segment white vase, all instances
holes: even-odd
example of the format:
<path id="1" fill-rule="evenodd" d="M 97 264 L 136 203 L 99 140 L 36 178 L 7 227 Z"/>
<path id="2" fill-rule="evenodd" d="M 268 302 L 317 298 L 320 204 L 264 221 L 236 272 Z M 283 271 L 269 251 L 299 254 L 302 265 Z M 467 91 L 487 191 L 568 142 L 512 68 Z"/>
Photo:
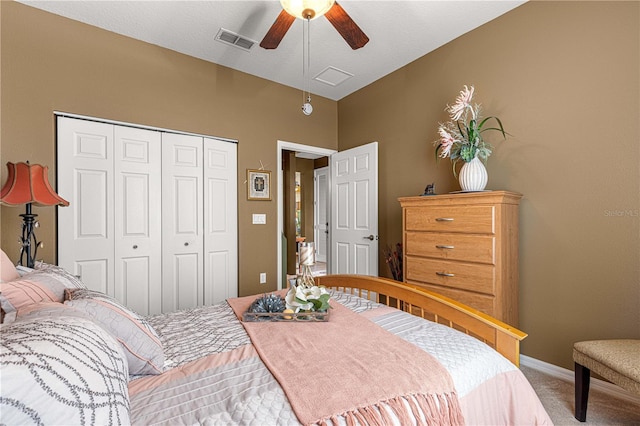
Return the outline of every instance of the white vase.
<path id="1" fill-rule="evenodd" d="M 477 157 L 469 162 L 465 162 L 459 173 L 459 181 L 462 191 L 481 191 L 485 189 L 488 179 L 487 171 L 482 161 Z"/>

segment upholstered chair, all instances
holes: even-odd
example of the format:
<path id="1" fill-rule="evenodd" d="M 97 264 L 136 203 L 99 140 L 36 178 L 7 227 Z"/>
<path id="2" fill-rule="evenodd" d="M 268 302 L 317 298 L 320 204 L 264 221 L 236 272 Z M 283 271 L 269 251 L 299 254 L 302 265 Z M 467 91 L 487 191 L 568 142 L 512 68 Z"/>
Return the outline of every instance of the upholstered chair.
<path id="1" fill-rule="evenodd" d="M 591 370 L 597 374 L 628 391 L 640 395 L 640 340 L 628 339 L 610 339 L 578 342 L 574 344 L 573 353 L 573 359 L 575 363 L 575 418 L 582 422 L 586 421 L 587 405 Z"/>

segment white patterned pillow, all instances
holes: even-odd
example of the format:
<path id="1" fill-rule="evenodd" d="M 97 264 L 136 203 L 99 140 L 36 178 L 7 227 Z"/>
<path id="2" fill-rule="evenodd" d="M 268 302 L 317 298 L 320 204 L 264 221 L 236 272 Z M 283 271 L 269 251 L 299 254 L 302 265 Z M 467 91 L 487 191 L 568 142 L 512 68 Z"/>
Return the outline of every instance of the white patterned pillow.
<path id="1" fill-rule="evenodd" d="M 46 263 L 39 261 L 34 265 L 34 269 L 40 273 L 47 274 L 51 276 L 55 276 L 58 280 L 62 282 L 66 288 L 88 288 L 79 278 L 60 266 Z"/>
<path id="2" fill-rule="evenodd" d="M 165 360 L 162 344 L 156 332 L 146 319 L 121 304 L 115 299 L 103 293 L 87 289 L 67 289 L 65 304 L 88 314 L 92 320 L 110 332 L 122 345 L 129 364 L 129 371 L 131 375 L 145 375 L 162 373 Z"/>
<path id="3" fill-rule="evenodd" d="M 16 322 L 34 320 L 54 320 L 61 316 L 69 317 L 73 316 L 83 318 L 95 323 L 87 314 L 79 310 L 73 308 L 62 303 L 54 302 L 40 302 L 21 309 L 15 319 Z"/>
<path id="4" fill-rule="evenodd" d="M 62 311 L 59 316 L 46 319 L 38 318 L 25 319 L 0 327 L 0 424 L 108 424 L 112 425 L 129 424 L 128 366 L 121 348 L 110 334 L 87 318 L 67 316 Z"/>

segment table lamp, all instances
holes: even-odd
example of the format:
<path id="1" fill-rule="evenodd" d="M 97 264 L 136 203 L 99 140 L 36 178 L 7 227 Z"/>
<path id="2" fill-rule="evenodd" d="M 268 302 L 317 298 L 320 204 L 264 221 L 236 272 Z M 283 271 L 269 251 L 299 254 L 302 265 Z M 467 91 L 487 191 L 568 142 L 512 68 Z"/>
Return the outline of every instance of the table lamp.
<path id="1" fill-rule="evenodd" d="M 26 212 L 20 215 L 23 219 L 21 242 L 20 265 L 25 265 L 24 260 L 26 256 L 26 266 L 33 269 L 38 248 L 43 247 L 43 243 L 38 241 L 34 231 L 39 225 L 36 219 L 37 214 L 32 213 L 32 204 L 39 206 L 68 206 L 69 202 L 58 196 L 51 186 L 48 180 L 48 167 L 36 164 L 32 165 L 27 162 L 15 163 L 7 162 L 8 172 L 8 178 L 0 192 L 0 203 L 12 206 L 26 204 Z"/>

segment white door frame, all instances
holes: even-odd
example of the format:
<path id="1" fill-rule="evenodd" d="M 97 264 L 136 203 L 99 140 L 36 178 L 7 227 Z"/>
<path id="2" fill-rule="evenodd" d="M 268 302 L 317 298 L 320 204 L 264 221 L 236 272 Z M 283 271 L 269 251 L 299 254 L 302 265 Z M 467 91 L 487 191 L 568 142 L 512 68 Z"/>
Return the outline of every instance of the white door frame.
<path id="1" fill-rule="evenodd" d="M 277 238 L 277 288 L 282 290 L 282 239 L 284 215 L 283 196 L 284 191 L 283 182 L 282 159 L 282 152 L 285 150 L 319 155 L 329 157 L 338 151 L 336 150 L 305 145 L 296 143 L 277 140 L 277 173 L 278 177 L 277 194 Z M 330 174 L 328 187 L 330 188 Z"/>
<path id="2" fill-rule="evenodd" d="M 328 207 L 330 202 L 329 197 L 330 190 L 329 185 L 330 166 L 326 166 L 318 169 L 314 169 L 314 239 L 316 246 L 316 261 L 327 263 L 328 243 L 328 233 L 329 235 L 328 223 L 330 212 Z M 324 203 L 322 206 L 321 203 L 320 177 L 324 176 L 326 180 L 324 192 Z M 321 224 L 319 222 L 320 212 L 324 209 L 325 222 Z M 320 251 L 319 246 L 324 249 Z M 324 244 L 319 243 L 324 240 Z M 320 236 L 324 233 L 324 237 Z M 319 255 L 322 251 L 323 255 Z"/>

